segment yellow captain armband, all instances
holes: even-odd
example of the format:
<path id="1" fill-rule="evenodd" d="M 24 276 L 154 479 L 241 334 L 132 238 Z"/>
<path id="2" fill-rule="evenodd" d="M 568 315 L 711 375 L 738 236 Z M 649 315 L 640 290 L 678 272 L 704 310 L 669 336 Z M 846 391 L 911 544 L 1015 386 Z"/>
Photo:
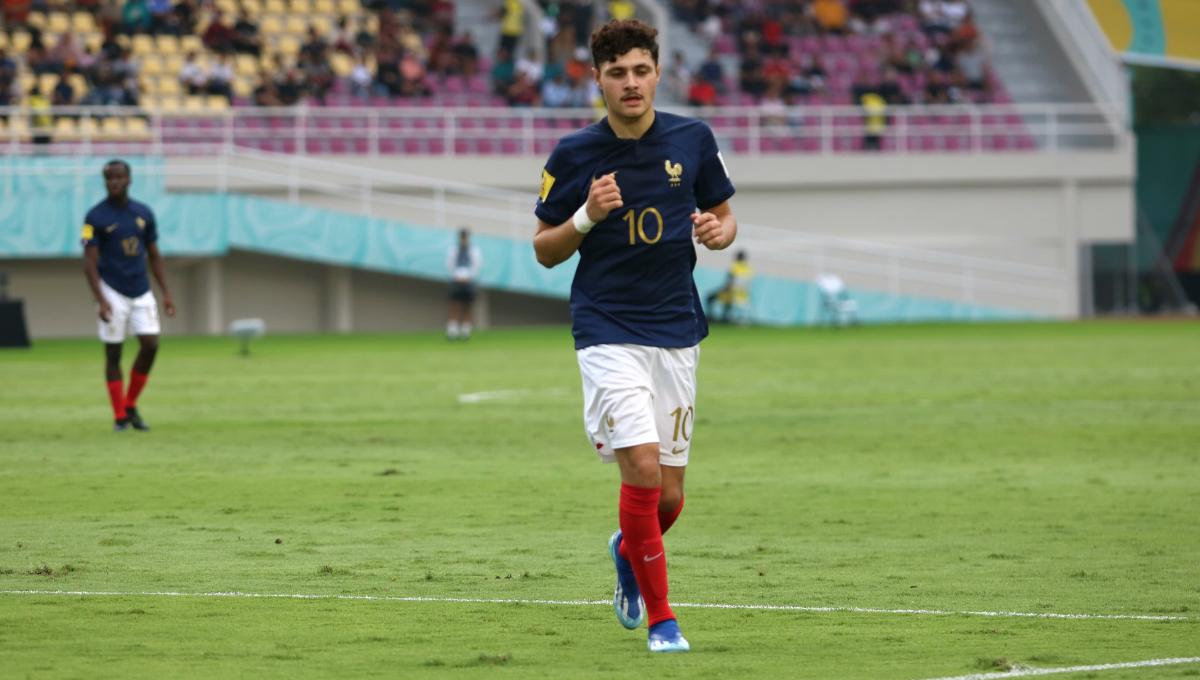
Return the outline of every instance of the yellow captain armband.
<path id="1" fill-rule="evenodd" d="M 81 239 L 84 241 L 89 241 L 93 239 L 94 235 L 94 227 L 89 224 L 84 224 L 81 231 Z"/>

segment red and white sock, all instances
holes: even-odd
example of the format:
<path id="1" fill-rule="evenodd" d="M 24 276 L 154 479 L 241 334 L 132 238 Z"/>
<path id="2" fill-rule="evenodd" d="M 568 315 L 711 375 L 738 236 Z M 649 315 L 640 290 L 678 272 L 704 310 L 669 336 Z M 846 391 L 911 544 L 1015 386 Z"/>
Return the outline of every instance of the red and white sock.
<path id="1" fill-rule="evenodd" d="M 661 494 L 661 488 L 643 488 L 622 483 L 620 491 L 619 512 L 619 524 L 623 535 L 622 542 L 625 547 L 646 607 L 648 625 L 652 626 L 662 621 L 675 618 L 667 600 L 668 592 L 667 565 L 658 514 L 658 504 Z"/>
<path id="2" fill-rule="evenodd" d="M 123 420 L 126 416 L 126 410 L 123 386 L 123 381 L 119 379 L 106 382 L 114 415 L 114 420 Z"/>
<path id="3" fill-rule="evenodd" d="M 137 371 L 131 371 L 129 388 L 125 400 L 125 408 L 135 408 L 137 399 L 144 387 L 148 379 L 148 374 L 141 373 Z"/>

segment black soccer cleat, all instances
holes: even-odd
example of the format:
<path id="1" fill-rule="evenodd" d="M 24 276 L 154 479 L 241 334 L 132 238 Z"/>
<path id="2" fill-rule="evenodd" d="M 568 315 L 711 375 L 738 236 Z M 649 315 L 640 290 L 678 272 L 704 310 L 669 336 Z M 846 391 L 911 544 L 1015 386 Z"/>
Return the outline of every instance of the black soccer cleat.
<path id="1" fill-rule="evenodd" d="M 140 416 L 135 407 L 127 407 L 126 410 L 128 424 L 138 431 L 150 431 L 150 428 Z"/>
<path id="2" fill-rule="evenodd" d="M 128 418 L 114 420 L 113 429 L 114 432 L 121 432 L 130 429 L 130 422 Z"/>

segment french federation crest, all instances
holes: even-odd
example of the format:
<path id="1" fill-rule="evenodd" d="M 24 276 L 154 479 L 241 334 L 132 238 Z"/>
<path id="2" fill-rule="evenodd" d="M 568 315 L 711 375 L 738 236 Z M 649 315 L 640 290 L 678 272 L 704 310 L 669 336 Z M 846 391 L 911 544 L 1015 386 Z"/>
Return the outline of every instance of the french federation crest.
<path id="1" fill-rule="evenodd" d="M 136 217 L 136 223 L 139 230 L 144 230 L 146 225 L 146 221 L 141 217 Z"/>
<path id="2" fill-rule="evenodd" d="M 669 178 L 668 182 L 670 187 L 677 187 L 681 186 L 683 168 L 681 163 L 672 163 L 669 159 L 664 162 L 665 170 Z"/>

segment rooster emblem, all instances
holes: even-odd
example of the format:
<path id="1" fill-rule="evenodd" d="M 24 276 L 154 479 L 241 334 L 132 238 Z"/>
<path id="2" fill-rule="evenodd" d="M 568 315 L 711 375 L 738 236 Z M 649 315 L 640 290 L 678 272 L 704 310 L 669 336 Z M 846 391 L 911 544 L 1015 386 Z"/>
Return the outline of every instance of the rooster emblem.
<path id="1" fill-rule="evenodd" d="M 665 170 L 669 178 L 669 186 L 674 187 L 679 187 L 681 184 L 681 179 L 683 171 L 683 166 L 679 163 L 672 163 L 669 159 L 664 162 Z"/>

